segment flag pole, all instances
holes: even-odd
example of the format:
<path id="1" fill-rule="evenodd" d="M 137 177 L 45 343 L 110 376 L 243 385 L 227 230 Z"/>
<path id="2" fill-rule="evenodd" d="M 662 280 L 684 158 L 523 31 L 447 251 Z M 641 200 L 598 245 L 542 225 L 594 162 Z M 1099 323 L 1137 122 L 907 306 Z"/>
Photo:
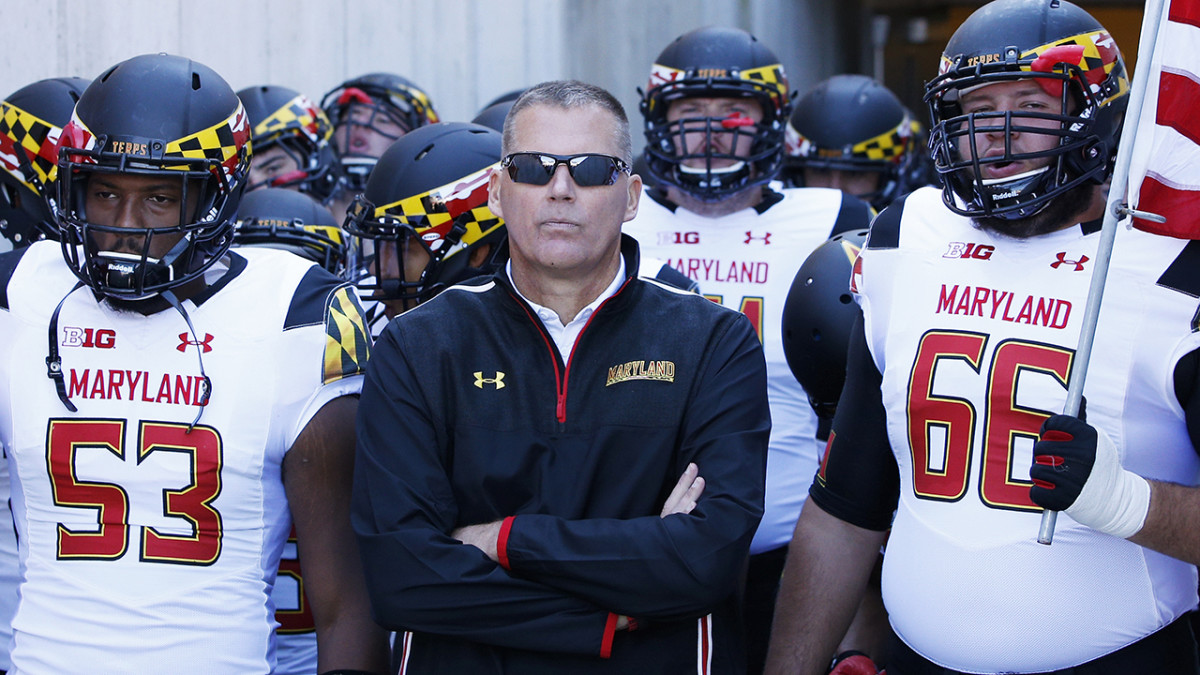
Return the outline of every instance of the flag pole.
<path id="1" fill-rule="evenodd" d="M 1151 73 L 1152 60 L 1166 0 L 1147 0 L 1139 43 L 1137 71 L 1131 84 L 1129 101 L 1124 121 L 1111 184 L 1108 207 L 1105 212 L 1078 344 L 1075 357 L 1076 363 L 1072 370 L 1063 415 L 1077 416 L 1079 411 L 1112 249 L 1116 234 L 1118 221 L 1129 214 L 1127 192 L 1129 171 L 1132 160 L 1132 142 L 1144 103 Z M 1037 542 L 1048 546 L 1052 543 L 1058 511 L 1043 510 Z"/>

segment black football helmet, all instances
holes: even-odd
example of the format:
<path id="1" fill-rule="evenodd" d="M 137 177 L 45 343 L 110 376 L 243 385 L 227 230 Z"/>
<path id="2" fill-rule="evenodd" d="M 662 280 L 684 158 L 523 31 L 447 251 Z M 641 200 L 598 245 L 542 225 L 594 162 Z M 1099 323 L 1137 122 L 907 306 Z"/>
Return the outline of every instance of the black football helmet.
<path id="1" fill-rule="evenodd" d="M 834 76 L 819 83 L 798 100 L 790 117 L 785 136 L 786 153 L 783 172 L 784 180 L 795 186 L 804 186 L 804 168 L 856 172 L 879 173 L 879 188 L 871 193 L 857 196 L 880 210 L 905 191 L 903 180 L 907 164 L 913 159 L 913 124 L 906 108 L 889 89 L 868 76 L 848 74 Z"/>
<path id="2" fill-rule="evenodd" d="M 330 140 L 334 129 L 323 111 L 303 93 L 284 87 L 269 85 L 244 88 L 236 93 L 245 107 L 252 129 L 252 141 L 255 152 L 260 155 L 269 148 L 280 147 L 296 164 L 297 168 L 294 172 L 255 184 L 247 184 L 247 191 L 263 187 L 294 187 L 324 203 L 330 199 L 338 183 L 337 161 Z"/>
<path id="3" fill-rule="evenodd" d="M 503 126 L 508 113 L 515 103 L 514 99 L 491 104 L 480 111 L 472 121 L 472 123 L 491 128 L 499 132 L 503 133 Z"/>
<path id="4" fill-rule="evenodd" d="M 819 417 L 832 418 L 845 381 L 848 348 L 853 326 L 861 311 L 850 290 L 850 281 L 858 254 L 865 242 L 868 229 L 846 231 L 833 237 L 814 250 L 801 266 L 794 278 L 785 302 L 782 318 L 784 354 L 790 369 L 809 397 L 810 404 Z"/>
<path id="5" fill-rule="evenodd" d="M 259 246 L 284 249 L 313 261 L 338 276 L 346 275 L 347 246 L 342 232 L 329 209 L 306 194 L 282 188 L 265 188 L 247 192 L 241 201 L 234 230 L 234 246 Z"/>
<path id="6" fill-rule="evenodd" d="M 943 54 L 938 76 L 926 84 L 925 97 L 931 116 L 930 144 L 935 164 L 944 186 L 943 199 L 950 209 L 962 215 L 1022 219 L 1036 214 L 1058 195 L 1084 183 L 1103 183 L 1110 174 L 1121 125 L 1128 100 L 1129 84 L 1121 54 L 1112 37 L 1091 15 L 1066 0 L 996 0 L 975 11 L 953 34 Z M 1018 79 L 1035 79 L 1048 94 L 1060 99 L 1060 110 L 1052 112 L 992 111 L 963 114 L 959 96 L 966 90 Z M 1002 155 L 977 158 L 974 151 L 975 135 L 987 131 L 1011 136 L 1012 132 L 1049 134 L 1057 137 L 1057 146 L 1045 152 L 1014 153 L 1006 149 Z M 980 166 L 1049 157 L 1048 167 L 1006 178 L 984 179 Z M 1055 130 L 1033 125 L 1047 120 L 1058 123 Z"/>
<path id="7" fill-rule="evenodd" d="M 716 201 L 752 186 L 766 184 L 776 175 L 782 163 L 784 130 L 791 108 L 787 79 L 779 59 L 750 33 L 736 28 L 706 27 L 684 34 L 665 48 L 655 61 L 645 91 L 639 89 L 646 141 L 646 157 L 650 173 L 658 183 L 674 186 L 705 201 Z M 697 97 L 716 98 L 753 98 L 762 107 L 763 119 L 759 124 L 746 124 L 746 119 L 690 118 L 668 121 L 667 113 L 671 103 L 680 99 Z M 702 153 L 688 154 L 683 144 L 685 134 L 714 134 L 751 135 L 752 143 L 748 157 L 716 152 L 709 144 Z M 714 160 L 730 160 L 735 163 L 726 168 L 713 167 Z M 704 160 L 704 167 L 684 166 L 684 160 Z"/>
<path id="8" fill-rule="evenodd" d="M 375 300 L 426 301 L 445 287 L 486 271 L 468 266 L 471 251 L 491 242 L 494 251 L 506 236 L 503 220 L 488 208 L 488 180 L 501 161 L 501 134 L 490 128 L 468 123 L 440 123 L 419 128 L 393 143 L 379 161 L 363 192 L 350 207 L 343 229 L 360 241 L 374 241 L 376 251 L 383 242 L 422 246 L 429 255 L 428 263 L 417 282 L 385 277 L 378 255 L 363 262 L 368 275 L 357 284 Z"/>
<path id="9" fill-rule="evenodd" d="M 106 70 L 85 89 L 59 139 L 57 175 L 57 220 L 61 229 L 64 258 L 76 276 L 97 293 L 119 299 L 139 301 L 198 279 L 232 245 L 234 217 L 244 188 L 250 157 L 250 123 L 240 100 L 225 81 L 208 67 L 180 56 L 155 54 L 134 57 Z M 127 174 L 156 177 L 181 184 L 182 196 L 178 221 L 168 227 L 126 228 L 90 222 L 87 211 L 87 188 L 90 178 L 104 174 Z M 96 233 L 118 234 L 140 240 L 140 255 L 99 249 Z M 160 258 L 151 257 L 152 243 L 161 237 L 179 240 Z"/>
<path id="10" fill-rule="evenodd" d="M 428 95 L 416 84 L 404 77 L 389 73 L 370 73 L 344 82 L 322 97 L 321 105 L 336 131 L 349 123 L 370 127 L 385 137 L 394 140 L 400 137 L 374 127 L 375 120 L 381 117 L 391 120 L 406 133 L 422 126 L 438 122 L 439 118 Z M 335 135 L 334 143 L 343 172 L 343 181 L 351 192 L 361 192 L 378 157 L 351 153 L 348 148 L 337 147 L 339 140 Z M 360 109 L 368 111 L 358 122 L 352 121 L 353 112 Z"/>
<path id="11" fill-rule="evenodd" d="M 44 238 L 59 239 L 59 231 L 47 200 L 52 197 L 49 181 L 54 174 L 57 159 L 56 148 L 62 128 L 70 119 L 75 105 L 89 81 L 79 78 L 51 78 L 32 83 L 14 92 L 0 103 L 0 223 L 0 234 L 11 241 L 15 249 Z"/>

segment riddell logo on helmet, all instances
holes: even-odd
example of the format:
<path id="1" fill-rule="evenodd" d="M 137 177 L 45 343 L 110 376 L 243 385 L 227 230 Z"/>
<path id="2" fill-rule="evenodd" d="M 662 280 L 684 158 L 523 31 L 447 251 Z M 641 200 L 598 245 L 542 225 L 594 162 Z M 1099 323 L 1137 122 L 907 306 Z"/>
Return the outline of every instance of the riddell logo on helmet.
<path id="1" fill-rule="evenodd" d="M 147 144 L 141 143 L 134 143 L 122 141 L 112 141 L 109 150 L 112 152 L 122 154 L 149 155 Z"/>

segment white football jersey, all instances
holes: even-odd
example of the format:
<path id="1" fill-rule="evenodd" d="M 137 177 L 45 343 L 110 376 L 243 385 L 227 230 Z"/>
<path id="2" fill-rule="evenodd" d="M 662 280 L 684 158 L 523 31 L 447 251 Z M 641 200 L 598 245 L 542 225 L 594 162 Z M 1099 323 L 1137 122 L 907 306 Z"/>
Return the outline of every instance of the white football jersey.
<path id="1" fill-rule="evenodd" d="M 1031 452 L 1044 417 L 1063 410 L 1099 238 L 1077 226 L 1024 241 L 992 235 L 947 210 L 937 189 L 923 188 L 907 197 L 897 237 L 877 219 L 855 275 L 871 354 L 881 373 L 889 437 L 900 471 L 900 500 L 884 561 L 883 594 L 892 625 L 901 639 L 934 663 L 965 672 L 1038 672 L 1070 667 L 1110 653 L 1157 630 L 1197 605 L 1197 576 L 1195 567 L 1083 526 L 1061 513 L 1052 546 L 1036 543 L 1042 510 L 1029 500 Z M 1143 476 L 1191 485 L 1200 481 L 1200 463 L 1190 441 L 1171 380 L 1175 361 L 1200 343 L 1189 329 L 1196 298 L 1155 283 L 1186 242 L 1125 230 L 1118 236 L 1084 394 L 1088 422 L 1104 430 L 1119 448 L 1125 467 Z"/>
<path id="2" fill-rule="evenodd" d="M 642 257 L 660 258 L 697 282 L 707 298 L 747 315 L 757 330 L 765 351 L 772 426 L 768 456 L 764 515 L 750 550 L 755 554 L 785 546 L 789 542 L 809 485 L 816 471 L 824 445 L 816 441 L 817 420 L 806 395 L 789 368 L 784 355 L 781 323 L 784 303 L 796 272 L 809 254 L 829 237 L 841 210 L 842 192 L 830 188 L 783 189 L 783 198 L 762 212 L 751 208 L 718 218 L 707 218 L 682 208 L 671 210 L 644 194 L 636 218 L 625 224 L 624 231 L 638 240 Z"/>
<path id="3" fill-rule="evenodd" d="M 272 591 L 272 598 L 275 608 L 275 619 L 278 624 L 276 635 L 276 651 L 277 663 L 273 675 L 312 675 L 317 672 L 317 647 L 315 623 L 305 593 L 294 528 L 289 535 L 282 552 L 278 573 Z"/>
<path id="4" fill-rule="evenodd" d="M 58 243 L 48 242 L 29 247 L 6 285 L 6 311 L 0 311 L 0 432 L 13 480 L 13 509 L 20 537 L 21 601 L 14 623 L 13 664 L 21 672 L 72 672 L 82 667 L 98 672 L 269 672 L 275 667 L 272 586 L 291 524 L 281 473 L 284 455 L 312 416 L 330 399 L 359 392 L 369 343 L 354 293 L 297 256 L 268 249 L 241 249 L 230 259 L 236 272 L 241 256 L 249 263 L 200 304 L 184 301 L 194 332 L 174 308 L 148 316 L 117 311 L 97 302 L 64 265 Z M 48 325 L 61 300 L 54 339 L 61 359 L 65 392 L 77 412 L 68 410 L 47 375 Z M 203 405 L 201 363 L 211 380 L 211 398 Z"/>
<path id="5" fill-rule="evenodd" d="M 19 578 L 18 545 L 11 509 L 10 484 L 7 462 L 0 461 L 0 670 L 11 671 L 11 662 L 9 656 L 10 642 L 12 633 L 11 624 L 17 607 Z"/>

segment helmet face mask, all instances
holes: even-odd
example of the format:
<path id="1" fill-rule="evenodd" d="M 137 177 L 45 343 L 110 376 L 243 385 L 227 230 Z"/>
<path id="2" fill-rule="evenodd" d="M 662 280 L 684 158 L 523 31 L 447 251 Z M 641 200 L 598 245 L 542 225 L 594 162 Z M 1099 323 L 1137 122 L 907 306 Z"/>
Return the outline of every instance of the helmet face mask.
<path id="1" fill-rule="evenodd" d="M 667 47 L 655 62 L 640 105 L 644 120 L 646 163 L 654 179 L 704 201 L 719 201 L 730 195 L 771 181 L 782 163 L 783 134 L 790 107 L 786 76 L 777 58 L 748 33 L 736 29 L 703 28 L 684 35 Z M 682 116 L 672 113 L 673 106 L 686 99 L 747 99 L 754 102 L 761 112 L 760 120 L 736 112 L 717 117 L 687 113 Z"/>
<path id="2" fill-rule="evenodd" d="M 117 300 L 142 300 L 196 281 L 223 255 L 232 242 L 233 217 L 245 185 L 250 156 L 250 127 L 246 112 L 227 84 L 209 68 L 182 58 L 162 54 L 137 57 L 117 65 L 89 85 L 59 140 L 56 188 L 58 221 L 64 258 L 77 277 L 97 293 Z M 161 209 L 135 212 L 126 219 L 121 200 L 140 190 L 151 199 L 131 199 L 136 203 L 164 204 Z M 178 210 L 172 213 L 169 201 L 178 198 Z M 148 107 L 147 99 L 159 103 Z"/>
<path id="3" fill-rule="evenodd" d="M 368 177 L 378 159 L 391 143 L 412 130 L 438 121 L 438 116 L 427 94 L 417 85 L 405 78 L 390 73 L 372 73 L 345 82 L 322 97 L 321 105 L 334 128 L 333 143 L 343 169 L 343 180 L 352 191 L 359 192 L 364 189 Z M 358 134 L 366 138 L 367 149 L 355 148 L 355 138 Z"/>
<path id="4" fill-rule="evenodd" d="M 60 178 L 60 200 L 64 205 L 64 212 L 72 214 L 64 224 L 63 250 L 68 263 L 85 281 L 108 296 L 125 300 L 142 300 L 194 279 L 212 259 L 205 256 L 221 243 L 213 241 L 221 229 L 194 223 L 206 223 L 197 214 L 211 211 L 214 191 L 203 187 L 211 175 L 206 170 L 174 171 L 169 176 L 150 171 L 143 173 L 126 165 L 124 172 L 101 166 L 81 166 Z M 89 216 L 89 202 L 98 194 L 108 194 L 115 189 L 133 191 L 148 181 L 155 183 L 155 192 L 178 197 L 177 209 L 163 208 L 162 224 L 140 217 L 139 223 L 148 227 L 132 228 L 115 223 L 114 213 L 103 213 L 105 208 L 95 203 Z"/>
<path id="5" fill-rule="evenodd" d="M 505 235 L 503 221 L 488 208 L 487 184 L 492 173 L 498 170 L 500 159 L 500 133 L 488 128 L 464 123 L 427 125 L 402 138 L 385 153 L 365 189 L 348 210 L 344 229 L 359 242 L 350 256 L 363 275 L 356 283 L 371 299 L 402 304 L 405 308 L 428 300 L 444 288 L 483 271 L 469 263 L 473 253 L 486 245 L 492 245 L 492 254 Z"/>
<path id="6" fill-rule="evenodd" d="M 1130 87 L 1120 54 L 1110 35 L 1084 11 L 1065 1 L 1052 5 L 1024 0 L 997 0 L 969 17 L 949 41 L 938 76 L 927 84 L 925 97 L 933 122 L 929 138 L 935 165 L 945 187 L 943 197 L 948 207 L 960 215 L 1017 220 L 1035 216 L 1061 195 L 1081 185 L 1104 183 L 1110 172 Z M 1034 87 L 1032 96 L 1055 102 L 1044 109 L 1015 109 L 1011 106 L 972 106 L 969 99 L 983 95 L 984 88 L 1015 90 L 1021 83 Z M 981 138 L 1003 138 L 1002 145 L 980 149 Z M 1015 163 L 1024 170 L 1017 173 L 1004 170 Z"/>

